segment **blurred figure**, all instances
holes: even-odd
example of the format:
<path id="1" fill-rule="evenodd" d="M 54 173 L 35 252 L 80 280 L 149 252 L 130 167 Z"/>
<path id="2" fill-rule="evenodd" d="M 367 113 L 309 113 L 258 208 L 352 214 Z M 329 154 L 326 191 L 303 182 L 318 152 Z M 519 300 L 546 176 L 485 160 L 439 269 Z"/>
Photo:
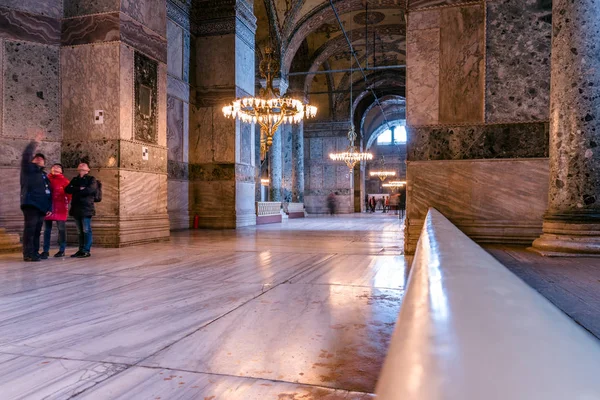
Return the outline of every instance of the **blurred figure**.
<path id="1" fill-rule="evenodd" d="M 43 252 L 40 258 L 47 259 L 49 255 L 51 236 L 53 222 L 55 220 L 59 234 L 59 250 L 53 257 L 63 257 L 66 246 L 66 224 L 69 208 L 69 204 L 72 196 L 64 192 L 69 183 L 69 181 L 63 174 L 63 169 L 61 164 L 55 162 L 48 177 L 52 194 L 52 214 L 46 217 L 45 222 L 44 237 Z"/>
<path id="2" fill-rule="evenodd" d="M 376 197 L 372 196 L 369 203 L 370 205 L 371 212 L 373 213 L 375 212 L 376 202 L 375 198 Z"/>
<path id="3" fill-rule="evenodd" d="M 334 215 L 336 210 L 336 199 L 334 194 L 333 192 L 329 194 L 327 198 L 327 205 L 330 215 Z"/>
<path id="4" fill-rule="evenodd" d="M 38 133 L 35 139 L 29 143 L 23 152 L 22 157 L 20 180 L 21 190 L 20 198 L 22 211 L 24 216 L 23 247 L 23 257 L 25 262 L 35 262 L 40 261 L 39 251 L 41 230 L 45 217 L 51 214 L 52 203 L 50 183 L 44 170 L 45 162 L 45 156 L 40 153 L 33 154 L 43 137 L 43 133 Z"/>
<path id="5" fill-rule="evenodd" d="M 79 250 L 70 257 L 76 258 L 85 258 L 91 256 L 91 248 L 93 240 L 91 225 L 91 220 L 95 213 L 95 197 L 98 186 L 96 179 L 89 175 L 90 170 L 89 165 L 85 162 L 81 162 L 78 166 L 78 175 L 74 177 L 64 191 L 72 196 L 70 215 L 74 217 L 76 223 L 79 239 Z"/>
<path id="6" fill-rule="evenodd" d="M 383 213 L 386 213 L 389 208 L 389 196 L 384 196 L 383 202 L 384 206 L 383 209 Z"/>

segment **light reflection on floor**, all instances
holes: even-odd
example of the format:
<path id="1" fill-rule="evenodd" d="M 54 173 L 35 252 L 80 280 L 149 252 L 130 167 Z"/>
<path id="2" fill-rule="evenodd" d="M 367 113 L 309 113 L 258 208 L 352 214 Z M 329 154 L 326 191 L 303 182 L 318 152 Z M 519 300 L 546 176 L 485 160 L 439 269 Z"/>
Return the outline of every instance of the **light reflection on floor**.
<path id="1" fill-rule="evenodd" d="M 371 399 L 404 292 L 406 271 L 402 249 L 400 221 L 395 217 L 354 215 L 289 220 L 281 224 L 226 231 L 176 232 L 170 242 L 123 249 L 95 249 L 91 260 L 66 259 L 24 264 L 17 255 L 0 256 L 0 390 L 2 399 L 72 398 L 107 399 Z"/>

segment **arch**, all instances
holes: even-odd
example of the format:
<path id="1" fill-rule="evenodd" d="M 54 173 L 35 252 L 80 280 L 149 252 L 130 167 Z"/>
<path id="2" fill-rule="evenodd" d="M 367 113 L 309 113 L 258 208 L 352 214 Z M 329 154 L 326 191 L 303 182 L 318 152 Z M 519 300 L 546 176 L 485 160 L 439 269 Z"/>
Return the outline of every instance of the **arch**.
<path id="1" fill-rule="evenodd" d="M 367 142 L 366 147 L 365 147 L 367 152 L 373 144 L 382 133 L 389 129 L 388 124 L 382 124 L 371 133 Z M 389 121 L 389 126 L 406 126 L 406 119 L 396 119 Z"/>

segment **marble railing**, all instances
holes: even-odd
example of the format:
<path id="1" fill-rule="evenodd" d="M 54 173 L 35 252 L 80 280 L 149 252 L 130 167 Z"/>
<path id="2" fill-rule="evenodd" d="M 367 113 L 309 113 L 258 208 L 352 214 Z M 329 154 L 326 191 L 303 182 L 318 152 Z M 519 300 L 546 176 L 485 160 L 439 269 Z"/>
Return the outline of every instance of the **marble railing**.
<path id="1" fill-rule="evenodd" d="M 600 367 L 600 342 L 538 293 L 523 282 L 457 228 L 437 210 L 429 209 L 419 240 L 404 299 L 386 360 L 376 390 L 378 400 L 415 399 L 423 400 L 458 399 L 462 400 L 497 399 L 600 399 L 600 380 L 596 379 Z"/>
<path id="2" fill-rule="evenodd" d="M 257 217 L 265 216 L 269 216 L 280 215 L 281 202 L 256 202 L 256 213 Z"/>
<path id="3" fill-rule="evenodd" d="M 288 213 L 303 213 L 304 211 L 304 204 L 302 203 L 288 203 L 287 205 Z"/>

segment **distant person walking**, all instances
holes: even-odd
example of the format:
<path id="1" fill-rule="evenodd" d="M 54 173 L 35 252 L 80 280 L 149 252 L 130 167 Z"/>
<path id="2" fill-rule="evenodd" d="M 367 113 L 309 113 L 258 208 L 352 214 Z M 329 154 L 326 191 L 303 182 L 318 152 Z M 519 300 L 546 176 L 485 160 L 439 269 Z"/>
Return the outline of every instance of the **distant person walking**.
<path id="1" fill-rule="evenodd" d="M 52 214 L 45 219 L 43 252 L 41 255 L 41 259 L 47 259 L 49 255 L 52 227 L 55 220 L 59 235 L 58 243 L 59 245 L 59 250 L 53 257 L 63 257 L 66 246 L 66 224 L 71 198 L 70 194 L 65 193 L 65 189 L 69 185 L 69 181 L 63 174 L 63 169 L 61 164 L 57 163 L 51 167 L 51 171 L 48 177 L 52 194 Z"/>
<path id="2" fill-rule="evenodd" d="M 336 210 L 336 199 L 334 193 L 330 193 L 327 198 L 327 205 L 330 215 L 334 215 Z"/>
<path id="3" fill-rule="evenodd" d="M 93 240 L 91 225 L 91 220 L 95 213 L 95 197 L 98 186 L 96 179 L 89 174 L 90 170 L 89 165 L 85 162 L 78 164 L 78 175 L 72 179 L 68 186 L 65 188 L 65 192 L 72 195 L 72 200 L 70 214 L 75 220 L 78 233 L 79 245 L 79 250 L 70 257 L 85 258 L 91 256 L 91 248 Z"/>
<path id="4" fill-rule="evenodd" d="M 35 139 L 29 143 L 23 152 L 22 157 L 20 180 L 21 190 L 20 199 L 21 207 L 24 217 L 23 246 L 23 257 L 25 262 L 35 262 L 40 261 L 40 256 L 39 251 L 41 230 L 45 217 L 51 214 L 52 203 L 50 183 L 44 170 L 45 162 L 45 156 L 41 153 L 34 153 L 43 137 L 43 133 L 38 133 Z"/>

